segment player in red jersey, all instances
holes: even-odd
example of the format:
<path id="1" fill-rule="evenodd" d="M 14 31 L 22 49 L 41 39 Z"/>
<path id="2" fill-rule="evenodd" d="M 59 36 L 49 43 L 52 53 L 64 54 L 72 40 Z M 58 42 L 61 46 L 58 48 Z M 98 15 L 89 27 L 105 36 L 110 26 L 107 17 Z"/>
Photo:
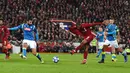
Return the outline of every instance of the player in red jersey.
<path id="1" fill-rule="evenodd" d="M 0 48 L 2 48 L 2 53 L 3 51 L 6 55 L 6 57 L 4 58 L 9 59 L 9 55 L 10 55 L 8 51 L 7 44 L 8 46 L 8 42 L 9 30 L 8 29 L 4 24 L 2 19 L 0 19 Z"/>
<path id="2" fill-rule="evenodd" d="M 90 45 L 90 42 L 95 38 L 96 34 L 93 32 L 92 31 L 90 28 L 90 27 L 101 24 L 103 23 L 83 23 L 78 27 L 75 25 L 74 24 L 71 28 L 70 26 L 70 32 L 71 32 L 79 36 L 84 38 L 84 39 L 77 48 L 76 48 L 69 53 L 73 54 L 83 47 L 84 46 L 86 46 L 86 50 L 85 48 L 83 56 L 84 60 L 83 59 L 82 64 L 85 64 L 87 60 L 88 53 L 88 49 Z"/>
<path id="3" fill-rule="evenodd" d="M 77 35 L 78 36 L 83 37 L 81 38 L 85 38 L 84 39 L 79 46 L 70 52 L 72 54 L 73 54 L 83 47 L 84 46 L 86 46 L 86 48 L 84 52 L 84 56 L 83 54 L 84 60 L 82 62 L 82 64 L 85 64 L 87 60 L 88 52 L 89 45 L 91 41 L 95 38 L 96 34 L 92 32 L 93 31 L 89 28 L 96 25 L 103 24 L 101 23 L 83 23 L 79 26 L 77 27 L 75 22 L 71 21 L 59 20 L 50 20 L 53 22 L 72 22 L 72 26 L 69 28 L 70 32 L 71 32 Z"/>

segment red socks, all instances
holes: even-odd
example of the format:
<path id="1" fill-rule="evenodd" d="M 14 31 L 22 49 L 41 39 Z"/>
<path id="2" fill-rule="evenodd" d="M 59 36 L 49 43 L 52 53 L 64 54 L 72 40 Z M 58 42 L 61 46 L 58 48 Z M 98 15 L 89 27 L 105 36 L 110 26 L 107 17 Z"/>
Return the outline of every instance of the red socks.
<path id="1" fill-rule="evenodd" d="M 84 51 L 84 56 L 83 54 L 84 59 L 87 59 L 88 53 L 88 51 Z"/>

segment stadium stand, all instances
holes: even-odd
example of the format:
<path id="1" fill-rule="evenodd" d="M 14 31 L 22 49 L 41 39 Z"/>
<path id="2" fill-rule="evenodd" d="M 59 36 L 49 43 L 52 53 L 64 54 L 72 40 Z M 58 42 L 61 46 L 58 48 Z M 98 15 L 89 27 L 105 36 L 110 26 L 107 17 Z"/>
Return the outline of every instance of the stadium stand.
<path id="1" fill-rule="evenodd" d="M 130 1 L 128 0 L 0 0 L 0 18 L 3 18 L 5 22 L 5 24 L 9 26 L 9 27 L 16 26 L 24 22 L 26 22 L 26 19 L 30 17 L 34 18 L 34 25 L 35 23 L 37 27 L 39 32 L 40 38 L 40 40 L 47 41 L 59 41 L 59 40 L 63 41 L 67 40 L 68 41 L 79 41 L 76 37 L 67 32 L 63 30 L 57 25 L 55 25 L 49 22 L 49 19 L 53 18 L 58 19 L 65 19 L 72 20 L 78 23 L 79 24 L 85 22 L 91 22 L 95 21 L 99 22 L 103 20 L 108 18 L 113 17 L 116 19 L 116 23 L 118 26 L 120 30 L 121 39 L 119 43 L 122 44 L 129 45 L 130 47 Z M 22 38 L 20 34 L 19 36 L 19 33 L 15 34 L 12 31 L 12 33 L 16 38 L 20 39 Z M 19 30 L 18 32 L 20 32 Z"/>

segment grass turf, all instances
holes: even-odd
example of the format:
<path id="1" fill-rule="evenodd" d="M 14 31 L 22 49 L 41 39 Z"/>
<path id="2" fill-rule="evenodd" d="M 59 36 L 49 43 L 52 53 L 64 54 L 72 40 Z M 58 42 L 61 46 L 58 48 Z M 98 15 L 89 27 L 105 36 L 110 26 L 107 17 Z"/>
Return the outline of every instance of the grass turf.
<path id="1" fill-rule="evenodd" d="M 118 58 L 117 62 L 112 62 L 111 59 L 111 55 L 107 55 L 106 59 L 105 64 L 100 64 L 96 63 L 98 62 L 100 58 L 95 58 L 96 54 L 89 54 L 88 60 L 87 64 L 84 65 L 80 64 L 80 63 L 82 59 L 82 54 L 76 54 L 72 56 L 69 54 L 60 54 L 56 53 L 58 54 L 41 54 L 41 55 L 44 59 L 45 60 L 45 64 L 40 64 L 40 63 L 36 58 L 36 57 L 31 54 L 28 54 L 28 58 L 27 60 L 21 59 L 18 55 L 14 54 L 11 55 L 11 59 L 9 60 L 4 60 L 4 55 L 2 54 L 0 54 L 0 72 L 3 73 L 130 73 L 130 61 L 129 61 L 126 63 L 124 63 L 123 57 L 120 55 L 116 57 Z M 54 56 L 58 56 L 60 59 L 59 63 L 53 63 L 52 58 Z"/>

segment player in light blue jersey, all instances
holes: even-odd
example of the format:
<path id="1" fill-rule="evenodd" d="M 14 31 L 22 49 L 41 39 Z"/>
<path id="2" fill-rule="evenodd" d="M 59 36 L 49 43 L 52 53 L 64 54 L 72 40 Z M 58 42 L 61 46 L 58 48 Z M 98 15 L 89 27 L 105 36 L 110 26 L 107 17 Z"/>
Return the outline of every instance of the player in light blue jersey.
<path id="1" fill-rule="evenodd" d="M 35 41 L 39 42 L 38 41 L 39 39 L 38 32 L 34 24 L 32 24 L 32 20 L 30 18 L 27 22 L 27 23 L 22 24 L 18 26 L 11 28 L 8 29 L 11 30 L 15 30 L 22 29 L 24 34 L 24 37 L 22 45 L 22 54 L 20 56 L 25 59 L 26 59 L 26 50 L 29 46 L 32 50 L 32 54 L 36 56 L 40 61 L 41 63 L 45 63 L 44 62 L 41 58 L 40 56 L 36 51 L 37 45 Z M 34 37 L 34 35 L 35 35 L 35 36 Z M 36 38 L 36 39 L 35 40 L 35 38 Z"/>
<path id="2" fill-rule="evenodd" d="M 104 42 L 104 32 L 102 27 L 100 27 L 98 28 L 99 32 L 98 30 L 96 38 L 98 42 L 98 46 L 99 50 L 96 57 L 98 58 L 102 52 L 102 50 Z"/>
<path id="3" fill-rule="evenodd" d="M 112 18 L 111 20 L 107 20 L 105 24 L 106 24 L 106 30 L 104 34 L 104 35 L 106 38 L 105 42 L 103 46 L 103 50 L 101 51 L 103 51 L 102 56 L 102 60 L 98 62 L 100 63 L 104 63 L 105 54 L 104 49 L 108 47 L 108 45 L 110 45 L 112 49 L 112 61 L 116 61 L 115 48 L 117 51 L 117 48 L 119 52 L 121 52 L 124 57 L 124 61 L 127 62 L 127 56 L 126 52 L 119 48 L 118 43 L 116 38 L 117 34 L 117 27 L 114 23 L 113 25 L 114 21 Z"/>

